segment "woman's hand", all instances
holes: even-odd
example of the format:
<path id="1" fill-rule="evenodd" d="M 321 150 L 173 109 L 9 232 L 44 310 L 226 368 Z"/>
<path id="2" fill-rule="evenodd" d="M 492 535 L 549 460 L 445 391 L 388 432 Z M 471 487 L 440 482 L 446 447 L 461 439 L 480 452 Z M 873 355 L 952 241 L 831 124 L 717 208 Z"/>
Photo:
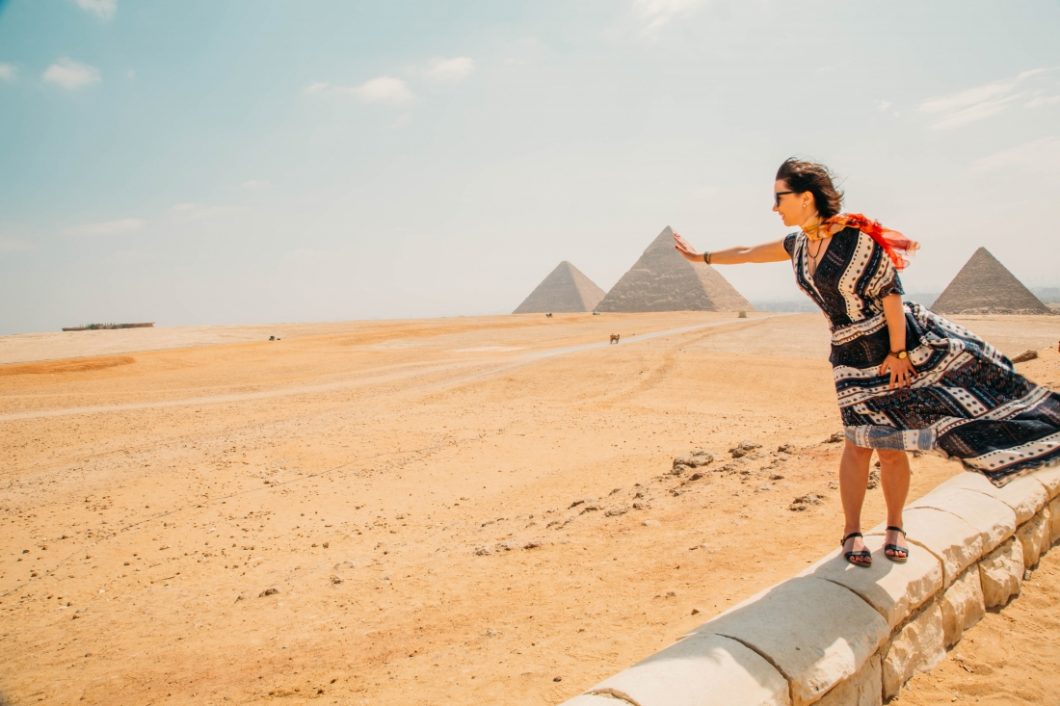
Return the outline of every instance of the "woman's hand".
<path id="1" fill-rule="evenodd" d="M 889 374 L 890 378 L 889 389 L 893 390 L 894 388 L 910 387 L 916 370 L 908 357 L 900 358 L 891 352 L 885 359 L 879 368 L 879 374 Z"/>
<path id="2" fill-rule="evenodd" d="M 691 262 L 703 262 L 703 254 L 698 252 L 687 243 L 680 234 L 675 231 L 673 235 L 676 250 L 687 260 Z"/>

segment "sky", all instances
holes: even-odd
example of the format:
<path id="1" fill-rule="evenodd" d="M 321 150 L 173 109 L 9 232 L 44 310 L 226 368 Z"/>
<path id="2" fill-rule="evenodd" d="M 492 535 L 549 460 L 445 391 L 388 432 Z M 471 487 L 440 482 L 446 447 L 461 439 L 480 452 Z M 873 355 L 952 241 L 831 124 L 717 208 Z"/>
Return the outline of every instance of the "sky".
<path id="1" fill-rule="evenodd" d="M 979 245 L 986 247 L 1027 286 L 1060 286 L 1054 207 L 1060 197 L 1060 6 L 1056 0 L 806 1 L 752 0 L 385 0 L 0 0 L 0 334 L 47 331 L 85 323 L 154 321 L 157 326 L 298 322 L 510 313 L 562 260 L 570 261 L 606 292 L 668 224 L 702 250 L 775 241 L 788 231 L 770 209 L 776 167 L 790 155 L 826 163 L 838 177 L 848 211 L 867 214 L 921 242 L 921 250 L 903 276 L 907 292 L 940 292 Z M 800 300 L 788 263 L 718 268 L 750 300 Z"/>

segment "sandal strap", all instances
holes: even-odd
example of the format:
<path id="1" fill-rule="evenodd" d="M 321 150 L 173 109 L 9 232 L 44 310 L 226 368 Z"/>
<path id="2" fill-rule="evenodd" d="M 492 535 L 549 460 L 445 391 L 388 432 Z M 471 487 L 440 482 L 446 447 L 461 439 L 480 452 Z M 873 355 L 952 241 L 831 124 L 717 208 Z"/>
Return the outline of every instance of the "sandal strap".
<path id="1" fill-rule="evenodd" d="M 841 540 L 841 545 L 846 543 L 845 542 L 849 539 L 853 537 L 863 537 L 863 535 L 860 531 L 856 531 L 848 534 Z"/>
<path id="2" fill-rule="evenodd" d="M 887 526 L 886 529 L 888 531 L 894 531 L 899 532 L 904 536 L 906 536 L 906 532 L 900 527 L 894 526 Z"/>

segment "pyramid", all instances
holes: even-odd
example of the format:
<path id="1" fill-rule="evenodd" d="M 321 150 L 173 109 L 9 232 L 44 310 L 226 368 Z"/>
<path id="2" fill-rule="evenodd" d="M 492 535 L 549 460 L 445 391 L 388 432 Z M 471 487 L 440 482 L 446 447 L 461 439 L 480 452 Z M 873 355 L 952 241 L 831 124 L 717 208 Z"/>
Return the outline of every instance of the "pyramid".
<path id="1" fill-rule="evenodd" d="M 604 291 L 569 262 L 563 261 L 538 285 L 513 313 L 576 312 L 590 312 L 604 296 Z"/>
<path id="2" fill-rule="evenodd" d="M 633 312 L 694 310 L 705 311 L 732 311 L 753 309 L 749 302 L 713 268 L 705 264 L 693 264 L 684 259 L 674 248 L 673 232 L 668 225 L 652 242 L 633 266 L 615 285 L 597 306 L 596 310 L 602 312 Z"/>
<path id="3" fill-rule="evenodd" d="M 980 246 L 930 307 L 936 313 L 953 314 L 1048 314 L 1053 312 L 1033 294 L 1006 268 L 984 248 Z"/>

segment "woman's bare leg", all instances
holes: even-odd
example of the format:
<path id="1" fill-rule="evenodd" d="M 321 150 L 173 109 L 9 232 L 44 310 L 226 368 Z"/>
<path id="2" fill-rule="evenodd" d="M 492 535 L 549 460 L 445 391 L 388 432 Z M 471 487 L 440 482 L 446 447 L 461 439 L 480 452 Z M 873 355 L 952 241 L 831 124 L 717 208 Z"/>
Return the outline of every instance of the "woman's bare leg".
<path id="1" fill-rule="evenodd" d="M 845 519 L 844 535 L 861 530 L 861 513 L 866 491 L 872 449 L 859 447 L 848 440 L 845 445 L 839 470 L 840 493 Z M 844 551 L 859 551 L 865 549 L 862 538 L 853 538 L 844 545 Z"/>
<path id="2" fill-rule="evenodd" d="M 910 482 L 910 465 L 906 451 L 878 450 L 881 468 L 881 483 L 887 509 L 887 526 L 903 527 L 903 509 L 908 495 Z M 900 533 L 893 531 L 888 531 L 885 540 L 885 544 L 895 544 L 901 546 L 905 546 L 904 538 Z M 906 554 L 897 554 L 897 558 L 902 558 Z"/>

